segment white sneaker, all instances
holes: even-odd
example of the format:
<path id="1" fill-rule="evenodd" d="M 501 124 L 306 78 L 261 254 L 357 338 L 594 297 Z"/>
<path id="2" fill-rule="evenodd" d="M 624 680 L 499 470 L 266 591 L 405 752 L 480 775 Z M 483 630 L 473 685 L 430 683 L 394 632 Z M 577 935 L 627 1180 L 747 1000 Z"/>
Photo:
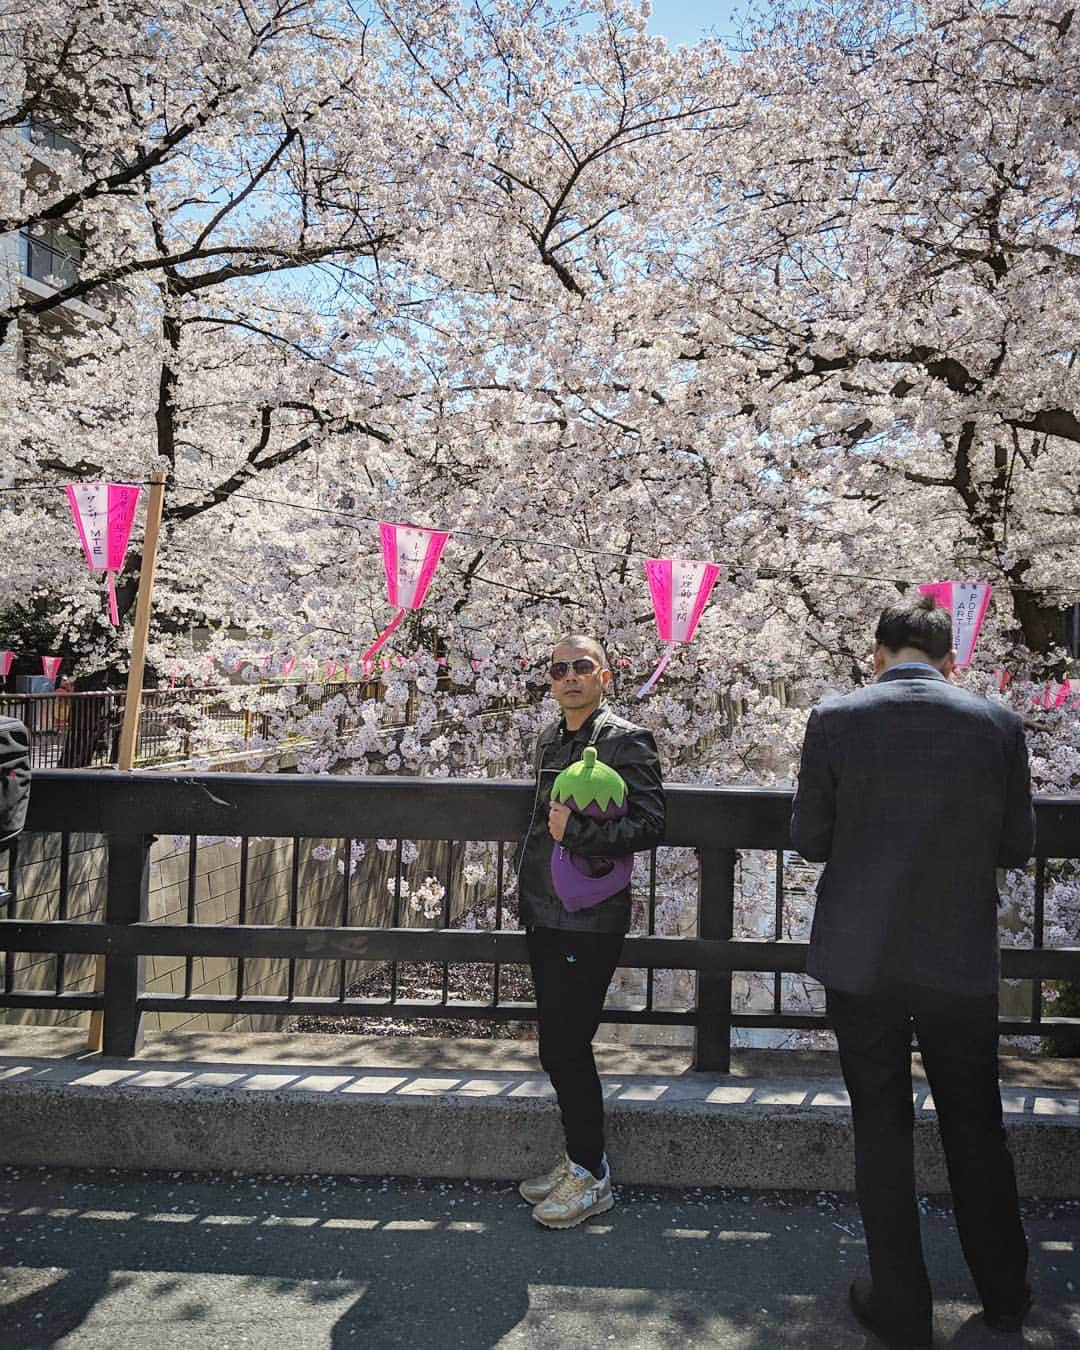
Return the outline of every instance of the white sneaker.
<path id="1" fill-rule="evenodd" d="M 594 1215 L 610 1211 L 614 1206 L 609 1167 L 605 1166 L 604 1178 L 600 1181 L 587 1169 L 571 1161 L 567 1171 L 547 1197 L 535 1205 L 532 1212 L 534 1220 L 546 1227 L 556 1229 L 569 1229 Z"/>
<path id="2" fill-rule="evenodd" d="M 531 1205 L 535 1205 L 547 1198 L 566 1174 L 571 1165 L 569 1157 L 564 1153 L 558 1162 L 546 1174 L 523 1180 L 518 1186 L 519 1194 Z"/>

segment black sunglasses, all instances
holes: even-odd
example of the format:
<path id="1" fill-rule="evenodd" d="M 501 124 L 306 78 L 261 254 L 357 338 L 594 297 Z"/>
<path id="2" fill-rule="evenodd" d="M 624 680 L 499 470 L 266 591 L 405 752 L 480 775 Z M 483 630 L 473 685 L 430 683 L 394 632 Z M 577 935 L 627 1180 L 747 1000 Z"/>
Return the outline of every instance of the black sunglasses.
<path id="1" fill-rule="evenodd" d="M 553 661 L 549 668 L 549 674 L 552 681 L 559 681 L 565 679 L 572 669 L 573 673 L 580 676 L 587 676 L 599 669 L 599 663 L 589 658 L 578 658 L 571 662 L 565 661 Z"/>

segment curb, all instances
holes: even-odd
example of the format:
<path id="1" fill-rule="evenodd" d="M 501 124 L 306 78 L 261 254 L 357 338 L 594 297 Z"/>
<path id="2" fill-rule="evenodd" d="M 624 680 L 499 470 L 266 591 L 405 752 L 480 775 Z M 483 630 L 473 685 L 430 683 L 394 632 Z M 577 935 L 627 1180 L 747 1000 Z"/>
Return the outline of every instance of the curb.
<path id="1" fill-rule="evenodd" d="M 422 1075 L 331 1073 L 324 1064 L 305 1073 L 319 1091 L 299 1085 L 282 1090 L 262 1086 L 283 1068 L 243 1064 L 241 1073 L 190 1072 L 190 1066 L 93 1059 L 73 1079 L 71 1062 L 21 1060 L 0 1072 L 0 1162 L 5 1164 L 160 1170 L 512 1180 L 547 1167 L 562 1147 L 557 1110 L 541 1079 L 503 1073 L 467 1080 L 455 1090 L 444 1080 Z M 663 1090 L 663 1079 L 629 1081 L 625 1073 L 615 1082 L 607 1074 L 609 1153 L 619 1182 L 662 1186 L 851 1191 L 853 1184 L 849 1112 L 827 1083 L 769 1085 L 764 1095 L 828 1101 L 829 1105 L 760 1104 L 673 1098 L 670 1102 L 617 1097 L 614 1092 L 651 1094 Z M 1080 1115 L 1072 1094 L 1040 1097 L 1045 1113 L 1005 1117 L 1021 1195 L 1049 1198 L 1080 1197 Z M 933 1110 L 923 1105 L 915 1116 L 917 1173 L 922 1191 L 948 1192 Z M 135 1075 L 140 1085 L 108 1079 Z M 211 1087 L 202 1084 L 215 1078 L 236 1080 Z"/>

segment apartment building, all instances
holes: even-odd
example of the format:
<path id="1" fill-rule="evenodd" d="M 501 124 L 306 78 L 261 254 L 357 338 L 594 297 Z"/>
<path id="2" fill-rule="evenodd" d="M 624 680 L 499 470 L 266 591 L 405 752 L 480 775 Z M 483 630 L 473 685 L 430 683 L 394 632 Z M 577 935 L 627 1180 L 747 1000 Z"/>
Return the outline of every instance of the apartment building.
<path id="1" fill-rule="evenodd" d="M 0 293 L 5 309 L 22 301 L 48 299 L 78 278 L 83 249 L 80 240 L 56 226 L 43 224 L 0 235 Z M 56 125 L 34 118 L 0 132 L 0 195 L 13 216 L 17 214 L 19 202 L 28 186 L 41 187 L 42 181 L 57 180 L 66 156 L 80 153 L 77 145 Z M 0 359 L 20 372 L 27 372 L 35 354 L 42 356 L 44 368 L 36 372 L 47 378 L 51 369 L 61 368 L 55 340 L 87 324 L 106 324 L 110 318 L 104 310 L 81 299 L 69 299 L 10 330 L 0 352 Z"/>

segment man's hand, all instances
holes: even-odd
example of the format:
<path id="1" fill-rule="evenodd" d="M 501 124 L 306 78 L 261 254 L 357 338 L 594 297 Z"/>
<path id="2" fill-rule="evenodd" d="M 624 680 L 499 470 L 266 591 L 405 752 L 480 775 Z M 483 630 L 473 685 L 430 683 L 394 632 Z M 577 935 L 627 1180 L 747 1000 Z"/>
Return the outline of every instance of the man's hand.
<path id="1" fill-rule="evenodd" d="M 564 836 L 567 823 L 570 819 L 571 811 L 569 807 L 563 803 L 551 802 L 549 806 L 549 818 L 548 825 L 550 834 L 556 842 L 561 842 Z"/>

